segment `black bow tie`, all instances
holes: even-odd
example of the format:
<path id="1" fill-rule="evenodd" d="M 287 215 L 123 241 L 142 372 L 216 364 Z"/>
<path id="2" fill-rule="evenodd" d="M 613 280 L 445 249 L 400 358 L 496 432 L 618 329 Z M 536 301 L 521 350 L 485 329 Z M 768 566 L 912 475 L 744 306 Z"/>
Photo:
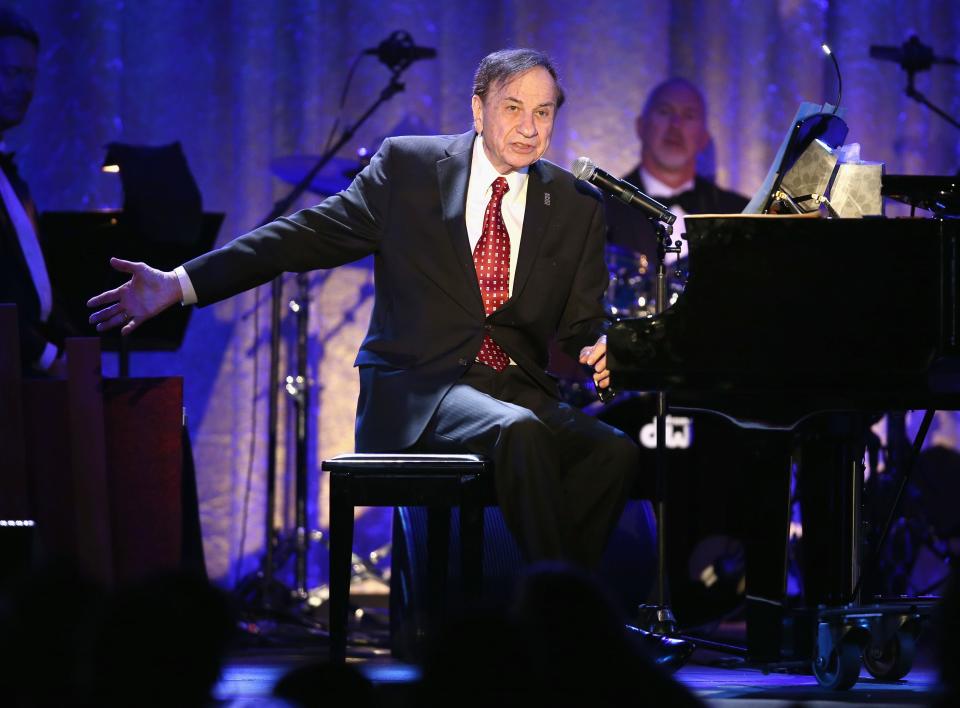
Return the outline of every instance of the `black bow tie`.
<path id="1" fill-rule="evenodd" d="M 655 196 L 652 197 L 669 208 L 676 206 L 680 206 L 687 214 L 696 211 L 696 197 L 693 190 L 687 190 L 669 197 Z"/>
<path id="2" fill-rule="evenodd" d="M 9 174 L 17 172 L 16 164 L 14 159 L 15 157 L 15 153 L 11 151 L 0 151 L 0 167 Z"/>

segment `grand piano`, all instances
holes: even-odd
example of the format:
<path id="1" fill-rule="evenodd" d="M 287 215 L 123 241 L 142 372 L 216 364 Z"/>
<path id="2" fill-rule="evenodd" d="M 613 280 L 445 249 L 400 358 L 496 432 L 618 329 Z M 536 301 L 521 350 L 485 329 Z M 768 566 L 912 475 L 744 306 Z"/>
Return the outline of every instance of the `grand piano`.
<path id="1" fill-rule="evenodd" d="M 689 276 L 680 298 L 660 315 L 614 322 L 608 333 L 608 361 L 613 389 L 665 392 L 669 412 L 703 411 L 722 416 L 739 426 L 742 467 L 755 494 L 758 532 L 747 544 L 747 656 L 758 661 L 813 660 L 816 675 L 823 685 L 843 689 L 856 681 L 862 655 L 890 679 L 909 672 L 912 655 L 904 658 L 919 627 L 919 609 L 876 611 L 877 621 L 856 620 L 859 601 L 864 430 L 884 411 L 918 409 L 960 410 L 960 222 L 949 219 L 890 218 L 823 219 L 813 215 L 688 216 Z M 805 591 L 807 606 L 791 614 L 784 600 L 790 467 L 799 457 L 808 497 L 819 514 L 803 531 L 820 544 L 815 563 L 807 562 L 810 582 Z M 779 560 L 779 571 L 751 577 L 751 557 Z"/>
<path id="2" fill-rule="evenodd" d="M 950 407 L 960 390 L 960 221 L 925 219 L 824 219 L 808 216 L 688 216 L 689 277 L 679 301 L 659 316 L 615 322 L 608 334 L 609 360 L 614 388 L 666 391 L 674 407 L 714 410 L 743 425 L 790 430 L 811 414 L 832 410 L 876 410 Z"/>

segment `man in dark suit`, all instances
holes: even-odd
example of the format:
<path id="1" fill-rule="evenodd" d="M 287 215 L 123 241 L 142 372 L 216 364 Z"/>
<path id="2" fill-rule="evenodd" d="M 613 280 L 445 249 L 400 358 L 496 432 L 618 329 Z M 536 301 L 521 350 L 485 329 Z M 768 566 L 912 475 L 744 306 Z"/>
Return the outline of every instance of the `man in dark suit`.
<path id="1" fill-rule="evenodd" d="M 209 304 L 265 282 L 282 272 L 334 267 L 374 253 L 376 294 L 369 330 L 356 359 L 361 383 L 356 428 L 358 451 L 461 451 L 491 456 L 500 504 L 509 527 L 530 559 L 563 559 L 595 567 L 634 481 L 638 463 L 637 446 L 623 434 L 558 401 L 555 383 L 545 372 L 548 342 L 555 335 L 568 352 L 593 369 L 598 386 L 608 386 L 602 300 L 608 277 L 603 258 L 605 223 L 600 194 L 543 158 L 563 96 L 553 65 L 545 55 L 532 50 L 504 50 L 484 58 L 476 73 L 472 102 L 475 130 L 459 136 L 389 138 L 348 189 L 316 206 L 279 219 L 169 273 L 115 259 L 114 266 L 133 275 L 125 285 L 91 299 L 91 306 L 104 307 L 90 318 L 100 331 L 121 325 L 125 335 L 174 302 Z"/>
<path id="2" fill-rule="evenodd" d="M 26 184 L 20 176 L 10 154 L 4 151 L 3 134 L 23 122 L 34 93 L 39 45 L 38 35 L 26 19 L 10 10 L 0 9 L 0 302 L 15 303 L 18 307 L 21 360 L 25 374 L 59 373 L 63 361 L 59 356 L 68 327 L 57 306 L 43 254 L 35 207 Z"/>
<path id="3" fill-rule="evenodd" d="M 706 124 L 706 105 L 700 90 L 684 78 L 672 78 L 661 83 L 652 90 L 636 123 L 636 133 L 641 142 L 641 161 L 624 179 L 668 206 L 680 218 L 674 226 L 674 234 L 683 233 L 682 217 L 687 214 L 722 213 L 740 213 L 749 201 L 740 194 L 722 189 L 709 179 L 697 174 L 697 156 L 708 146 L 710 139 Z M 614 198 L 607 197 L 608 240 L 613 244 L 646 255 L 653 260 L 657 246 L 655 231 L 642 213 Z"/>

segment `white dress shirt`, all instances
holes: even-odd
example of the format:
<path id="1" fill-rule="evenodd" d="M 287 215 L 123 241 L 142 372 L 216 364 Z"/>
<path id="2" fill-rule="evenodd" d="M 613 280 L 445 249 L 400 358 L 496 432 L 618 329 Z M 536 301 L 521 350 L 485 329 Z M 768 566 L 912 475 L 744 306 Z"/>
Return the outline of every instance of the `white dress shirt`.
<path id="1" fill-rule="evenodd" d="M 35 289 L 40 303 L 40 320 L 46 322 L 52 310 L 52 288 L 35 227 L 33 222 L 5 173 L 0 168 L 0 195 L 18 238 Z M 57 355 L 57 347 L 48 341 L 35 365 L 40 369 L 45 371 L 52 365 Z"/>
<path id="2" fill-rule="evenodd" d="M 692 179 L 676 187 L 672 187 L 664 183 L 651 174 L 641 166 L 639 170 L 646 193 L 655 199 L 659 197 L 668 198 L 694 189 L 695 181 Z M 686 213 L 680 205 L 672 205 L 669 210 L 677 216 L 677 221 L 673 224 L 673 240 L 679 239 L 681 243 L 681 251 L 679 255 L 667 254 L 665 262 L 669 264 L 679 258 L 687 257 L 687 242 L 680 237 L 685 233 L 684 219 Z"/>
<path id="3" fill-rule="evenodd" d="M 501 175 L 490 162 L 483 148 L 481 135 L 474 142 L 466 202 L 465 216 L 471 252 L 474 251 L 481 237 L 485 211 L 492 195 L 492 185 L 496 178 L 502 176 L 506 179 L 510 189 L 503 197 L 501 205 L 502 214 L 510 242 L 509 294 L 512 294 L 515 273 L 524 218 L 529 168 L 523 168 L 505 175 Z"/>

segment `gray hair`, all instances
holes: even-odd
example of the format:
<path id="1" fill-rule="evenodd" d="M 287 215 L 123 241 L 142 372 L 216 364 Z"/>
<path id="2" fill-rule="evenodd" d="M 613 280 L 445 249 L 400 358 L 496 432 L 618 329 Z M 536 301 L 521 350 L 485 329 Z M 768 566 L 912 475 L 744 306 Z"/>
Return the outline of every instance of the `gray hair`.
<path id="1" fill-rule="evenodd" d="M 556 106 L 558 110 L 564 102 L 565 95 L 559 79 L 557 70 L 551 59 L 544 53 L 533 49 L 520 48 L 499 50 L 488 55 L 482 59 L 476 71 L 473 86 L 473 94 L 484 100 L 489 91 L 512 77 L 539 66 L 547 70 L 554 80 L 557 94 Z"/>

